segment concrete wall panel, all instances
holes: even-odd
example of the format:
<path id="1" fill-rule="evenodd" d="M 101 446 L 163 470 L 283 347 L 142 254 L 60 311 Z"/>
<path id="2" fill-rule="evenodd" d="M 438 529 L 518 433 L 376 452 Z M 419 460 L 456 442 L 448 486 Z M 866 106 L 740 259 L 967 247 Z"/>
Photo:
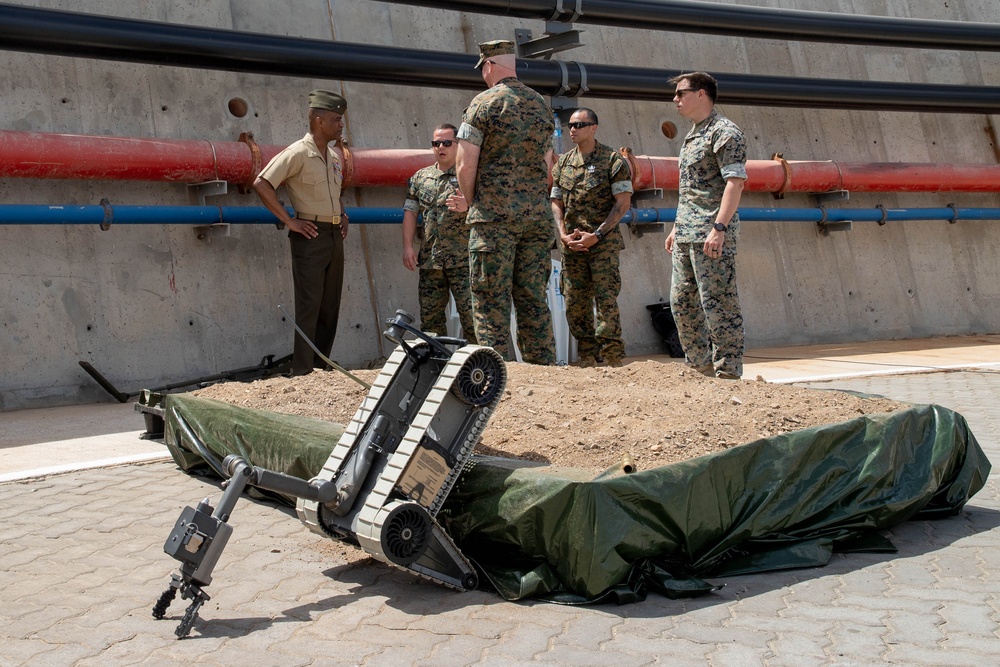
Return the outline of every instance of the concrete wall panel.
<path id="1" fill-rule="evenodd" d="M 76 363 L 87 359 L 125 391 L 255 364 L 265 355 L 290 353 L 292 330 L 276 306 L 293 308 L 286 232 L 264 225 L 231 228 L 229 237 L 200 241 L 192 229 L 178 226 L 114 226 L 108 231 L 84 227 L 0 226 L 0 353 L 6 361 L 0 388 L 0 410 L 111 399 Z M 997 222 L 855 223 L 853 231 L 824 234 L 808 223 L 744 223 L 739 258 L 740 288 L 750 346 L 997 332 L 1000 328 L 1000 227 Z M 263 144 L 288 144 L 305 134 L 305 94 L 316 86 L 341 91 L 349 99 L 348 134 L 352 147 L 425 147 L 440 121 L 457 123 L 473 92 L 246 74 L 5 52 L 8 65 L 0 76 L 0 128 L 14 130 L 232 141 L 247 131 Z M 983 85 L 1000 85 L 1000 54 L 852 46 L 581 26 L 584 46 L 558 57 L 582 62 L 789 76 Z M 359 0 L 75 0 L 36 0 L 20 4 L 276 35 L 472 53 L 479 41 L 512 36 L 518 27 L 542 35 L 544 23 Z M 725 106 L 721 109 L 747 131 L 751 159 L 766 159 L 778 151 L 788 159 L 828 159 L 846 162 L 925 161 L 997 163 L 997 117 Z M 375 363 L 389 351 L 379 332 L 397 307 L 417 314 L 416 276 L 401 266 L 399 226 L 352 226 L 347 243 L 347 281 L 334 359 L 353 367 Z M 660 351 L 645 306 L 669 297 L 670 261 L 663 249 L 668 225 L 627 230 L 622 265 L 624 289 L 620 300 L 628 354 Z M 676 156 L 688 126 L 670 104 L 582 98 L 602 118 L 598 139 L 614 147 L 629 146 L 639 154 Z M 183 205 L 189 202 L 186 186 L 177 183 L 73 182 L 10 179 L 0 184 L 0 203 L 96 204 L 104 197 L 117 204 Z M 899 0 L 743 0 L 750 5 L 848 13 L 1000 23 L 1000 6 L 991 0 L 956 0 L 945 3 Z M 1000 206 L 995 195 L 851 193 L 849 207 Z M 351 206 L 400 206 L 406 192 L 400 188 L 348 190 Z M 743 206 L 813 206 L 807 194 L 790 194 L 778 202 L 767 193 L 747 193 Z M 257 206 L 257 197 L 232 190 L 210 203 Z M 667 192 L 642 206 L 675 206 L 677 193 Z M 677 124 L 681 137 L 666 139 L 659 129 L 665 119 Z M 229 107 L 235 97 L 246 103 L 247 113 L 238 117 Z"/>

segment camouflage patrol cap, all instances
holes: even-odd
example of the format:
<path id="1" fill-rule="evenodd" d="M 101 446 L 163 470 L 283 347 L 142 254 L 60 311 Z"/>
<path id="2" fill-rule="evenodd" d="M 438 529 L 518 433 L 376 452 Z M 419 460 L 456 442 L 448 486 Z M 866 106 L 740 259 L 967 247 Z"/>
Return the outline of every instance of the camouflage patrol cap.
<path id="1" fill-rule="evenodd" d="M 347 107 L 346 99 L 340 95 L 332 92 L 317 89 L 310 92 L 308 97 L 309 101 L 309 108 L 324 109 L 343 115 Z"/>
<path id="2" fill-rule="evenodd" d="M 507 40 L 494 40 L 479 44 L 480 57 L 475 66 L 476 69 L 481 68 L 483 64 L 488 58 L 501 55 L 515 55 L 515 47 L 514 42 Z"/>

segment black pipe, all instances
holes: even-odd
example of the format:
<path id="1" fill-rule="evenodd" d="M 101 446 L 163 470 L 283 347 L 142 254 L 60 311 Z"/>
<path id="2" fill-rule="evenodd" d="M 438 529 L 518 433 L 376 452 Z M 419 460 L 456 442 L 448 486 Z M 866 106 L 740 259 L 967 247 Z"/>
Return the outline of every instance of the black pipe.
<path id="1" fill-rule="evenodd" d="M 402 85 L 478 90 L 485 87 L 472 55 L 248 33 L 0 4 L 0 48 L 45 54 L 251 73 Z M 1000 87 L 984 87 L 827 79 L 815 79 L 718 73 L 721 103 L 739 105 L 986 114 L 1000 113 Z M 681 70 L 625 67 L 544 60 L 518 60 L 519 78 L 544 95 L 586 96 L 611 99 L 671 101 L 673 88 L 666 80 Z M 586 90 L 580 89 L 586 73 Z"/>
<path id="2" fill-rule="evenodd" d="M 824 12 L 730 5 L 690 0 L 523 0 L 386 0 L 398 4 L 513 17 L 654 30 L 736 36 L 754 38 L 919 48 L 1000 51 L 1000 26 L 996 24 L 843 14 Z"/>

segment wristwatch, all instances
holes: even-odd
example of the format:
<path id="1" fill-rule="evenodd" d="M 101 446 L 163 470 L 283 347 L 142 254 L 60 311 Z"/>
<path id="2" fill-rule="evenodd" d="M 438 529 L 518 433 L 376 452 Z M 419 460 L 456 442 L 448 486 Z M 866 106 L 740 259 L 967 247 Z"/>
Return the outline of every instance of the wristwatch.
<path id="1" fill-rule="evenodd" d="M 724 224 L 719 222 L 715 222 L 713 226 L 715 230 L 722 232 L 726 232 L 728 227 Z"/>
<path id="2" fill-rule="evenodd" d="M 600 230 L 601 229 L 598 229 L 593 232 L 599 243 L 603 238 L 603 235 Z"/>

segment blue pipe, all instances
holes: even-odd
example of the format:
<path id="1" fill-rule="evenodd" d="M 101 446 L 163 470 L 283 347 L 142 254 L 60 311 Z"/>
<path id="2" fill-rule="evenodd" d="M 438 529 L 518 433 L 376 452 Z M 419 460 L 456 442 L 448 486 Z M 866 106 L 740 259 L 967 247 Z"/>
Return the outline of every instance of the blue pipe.
<path id="1" fill-rule="evenodd" d="M 173 224 L 206 225 L 224 223 L 237 225 L 276 224 L 276 219 L 264 206 L 149 206 L 115 205 L 98 205 L 68 206 L 38 205 L 0 205 L 0 225 L 14 225 L 89 224 L 100 225 Z M 346 208 L 351 222 L 355 224 L 401 224 L 403 216 L 402 210 L 394 208 Z"/>
<path id="2" fill-rule="evenodd" d="M 77 206 L 31 205 L 0 205 L 0 225 L 45 225 L 86 224 L 102 225 L 169 224 L 206 225 L 222 223 L 238 225 L 275 224 L 277 219 L 263 206 L 139 206 L 106 204 Z M 914 208 L 910 209 L 878 208 L 739 208 L 739 214 L 742 221 L 781 222 L 839 222 L 843 221 L 870 222 L 931 220 L 1000 220 L 1000 208 L 949 208 Z M 398 208 L 346 208 L 352 224 L 402 224 L 403 212 Z M 622 219 L 622 223 L 671 223 L 675 220 L 676 208 L 631 209 Z"/>
<path id="3" fill-rule="evenodd" d="M 832 209 L 812 208 L 739 208 L 740 221 L 767 222 L 840 222 L 844 221 L 865 222 L 909 221 L 924 220 L 1000 220 L 1000 208 L 959 208 L 950 206 L 942 208 L 914 208 L 910 209 L 874 208 L 836 208 Z M 676 208 L 652 208 L 648 209 L 633 209 L 623 216 L 622 223 L 674 223 L 676 215 Z"/>

